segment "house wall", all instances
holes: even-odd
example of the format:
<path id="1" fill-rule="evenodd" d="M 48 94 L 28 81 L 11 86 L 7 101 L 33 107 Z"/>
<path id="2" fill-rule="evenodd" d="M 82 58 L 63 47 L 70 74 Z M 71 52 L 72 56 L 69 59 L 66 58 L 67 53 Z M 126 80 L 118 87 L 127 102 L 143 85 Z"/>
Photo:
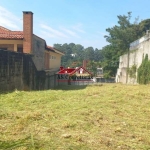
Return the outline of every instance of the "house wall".
<path id="1" fill-rule="evenodd" d="M 23 40 L 0 40 L 0 49 L 7 48 L 7 50 L 16 51 L 17 53 L 17 48 L 19 45 L 23 45 Z"/>
<path id="2" fill-rule="evenodd" d="M 57 53 L 51 52 L 49 52 L 50 56 L 50 58 L 49 67 L 53 69 L 59 69 L 61 65 L 61 55 Z"/>
<path id="3" fill-rule="evenodd" d="M 35 35 L 33 35 L 33 41 L 32 52 L 33 56 L 32 58 L 38 71 L 46 69 L 59 69 L 59 68 L 61 64 L 61 55 L 57 53 L 53 52 L 49 52 L 45 50 L 45 40 L 44 40 L 39 37 Z M 0 49 L 1 49 L 7 48 L 8 49 L 6 50 L 15 51 L 17 52 L 17 48 L 23 47 L 23 40 L 0 40 Z M 45 53 L 48 53 L 49 55 L 49 59 L 47 60 L 48 62 L 47 66 L 45 69 Z"/>
<path id="4" fill-rule="evenodd" d="M 136 73 L 136 78 L 134 79 L 133 79 L 128 76 L 127 77 L 127 72 L 128 64 L 129 62 L 129 67 L 130 69 L 133 65 L 137 65 L 136 66 L 138 69 L 140 65 L 141 65 L 143 57 L 144 56 L 147 54 L 148 54 L 150 60 L 150 34 L 149 34 L 137 40 L 130 44 L 129 56 L 127 55 L 129 54 L 127 54 L 120 56 L 119 65 L 119 69 L 118 67 L 116 78 L 116 82 L 128 83 L 132 83 L 133 84 L 137 83 L 137 72 Z"/>
<path id="5" fill-rule="evenodd" d="M 50 55 L 48 51 L 45 51 L 45 55 L 44 53 L 45 57 L 44 55 L 45 62 L 44 66 L 46 70 L 50 69 L 50 59 L 49 61 Z"/>
<path id="6" fill-rule="evenodd" d="M 45 41 L 42 39 L 34 35 L 33 36 L 33 48 L 32 52 L 33 56 L 32 59 L 36 67 L 36 68 L 38 71 L 43 70 L 45 69 L 44 65 L 44 61 L 45 49 Z"/>
<path id="7" fill-rule="evenodd" d="M 12 44 L 0 44 L 0 49 L 8 49 L 6 50 L 14 51 L 14 45 Z"/>

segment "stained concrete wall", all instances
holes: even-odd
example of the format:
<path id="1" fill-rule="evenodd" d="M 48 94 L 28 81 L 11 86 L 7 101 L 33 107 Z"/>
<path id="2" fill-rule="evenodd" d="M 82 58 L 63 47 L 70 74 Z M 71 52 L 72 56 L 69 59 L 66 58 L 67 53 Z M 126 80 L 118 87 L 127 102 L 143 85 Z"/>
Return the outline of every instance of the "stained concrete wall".
<path id="1" fill-rule="evenodd" d="M 35 35 L 33 35 L 33 48 L 32 52 L 33 56 L 32 59 L 35 65 L 37 70 L 40 71 L 45 69 L 44 66 L 44 59 L 45 45 L 45 41 L 37 36 Z"/>
<path id="2" fill-rule="evenodd" d="M 7 91 L 15 89 L 23 90 L 23 55 L 18 53 L 14 53 L 14 52 L 0 50 L 0 90 Z"/>
<path id="3" fill-rule="evenodd" d="M 58 70 L 60 68 L 61 62 L 61 56 L 62 56 L 61 54 L 49 51 L 46 51 L 45 48 L 46 45 L 45 40 L 44 40 L 39 37 L 35 35 L 33 35 L 33 49 L 32 53 L 33 55 L 32 59 L 35 65 L 37 70 L 39 71 L 47 69 L 47 70 L 50 69 L 54 70 L 52 69 Z M 47 62 L 48 60 L 48 68 L 45 65 L 45 53 L 49 55 Z"/>
<path id="4" fill-rule="evenodd" d="M 5 50 L 0 50 L 0 91 L 10 91 L 15 89 L 20 90 L 42 90 L 49 89 L 53 88 L 59 84 L 56 81 L 56 77 L 55 72 L 50 71 L 44 72 L 46 71 L 37 71 L 37 70 L 32 60 L 32 56 L 31 55 L 27 55 L 23 53 L 19 53 L 11 51 Z"/>
<path id="5" fill-rule="evenodd" d="M 147 53 L 150 59 L 150 34 L 148 34 L 130 44 L 130 48 L 129 53 L 124 55 L 120 56 L 119 65 L 119 69 L 118 67 L 116 78 L 116 82 L 128 83 L 132 83 L 133 84 L 137 83 L 137 71 L 136 74 L 136 78 L 134 79 L 130 78 L 127 74 L 127 70 L 128 66 L 130 69 L 133 65 L 137 65 L 136 66 L 138 69 L 140 65 L 141 65 L 143 57 L 143 55 L 144 57 Z"/>
<path id="6" fill-rule="evenodd" d="M 126 54 L 121 56 L 120 55 L 119 64 L 119 68 L 117 69 L 116 82 L 119 82 L 126 83 L 126 74 L 128 62 L 128 54 Z"/>

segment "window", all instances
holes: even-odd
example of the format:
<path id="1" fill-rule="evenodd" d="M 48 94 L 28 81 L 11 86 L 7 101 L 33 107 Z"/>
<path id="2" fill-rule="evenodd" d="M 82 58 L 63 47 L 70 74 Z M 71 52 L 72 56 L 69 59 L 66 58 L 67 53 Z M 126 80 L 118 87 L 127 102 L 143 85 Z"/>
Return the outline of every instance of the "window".
<path id="1" fill-rule="evenodd" d="M 7 50 L 7 48 L 0 48 L 2 50 Z"/>
<path id="2" fill-rule="evenodd" d="M 51 54 L 49 59 L 56 59 L 56 56 L 51 56 Z"/>
<path id="3" fill-rule="evenodd" d="M 17 48 L 17 52 L 23 53 L 23 48 Z"/>

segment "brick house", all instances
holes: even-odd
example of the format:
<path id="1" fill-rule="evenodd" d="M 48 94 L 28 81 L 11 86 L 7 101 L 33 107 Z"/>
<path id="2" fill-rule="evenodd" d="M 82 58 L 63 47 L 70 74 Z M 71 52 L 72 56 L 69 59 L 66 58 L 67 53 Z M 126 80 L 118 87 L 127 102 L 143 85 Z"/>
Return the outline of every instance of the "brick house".
<path id="1" fill-rule="evenodd" d="M 6 74 L 8 79 L 9 77 L 10 79 L 10 71 L 11 67 L 7 64 L 13 65 L 9 63 L 5 63 L 7 59 L 7 61 L 8 61 L 12 59 L 14 66 L 14 73 L 16 70 L 16 66 L 15 57 L 17 61 L 18 57 L 22 58 L 20 64 L 22 64 L 23 75 L 20 75 L 23 77 L 18 77 L 18 79 L 20 78 L 25 78 L 24 72 L 25 64 L 29 61 L 30 61 L 30 65 L 28 64 L 30 67 L 28 71 L 33 70 L 30 72 L 35 72 L 33 73 L 28 75 L 31 81 L 32 79 L 36 80 L 37 76 L 40 78 L 39 73 L 40 75 L 42 71 L 42 80 L 44 80 L 44 84 L 42 89 L 48 88 L 48 85 L 44 85 L 47 84 L 51 84 L 47 82 L 54 80 L 54 76 L 57 71 L 59 70 L 61 63 L 61 58 L 64 54 L 58 50 L 50 46 L 48 46 L 45 40 L 41 38 L 34 34 L 33 33 L 33 13 L 29 11 L 23 11 L 23 31 L 12 31 L 4 27 L 0 26 L 0 52 L 1 50 L 0 57 L 0 84 L 4 86 L 2 88 L 6 85 L 6 81 L 5 76 L 1 76 L 2 74 Z M 9 88 L 10 89 L 18 88 L 13 78 L 12 82 L 8 83 L 7 84 L 7 90 L 10 83 L 12 83 L 12 88 Z M 27 86 L 31 89 L 35 89 L 36 86 L 37 88 L 37 84 L 34 84 L 30 82 Z M 18 84 L 20 88 L 18 89 L 24 89 L 23 79 L 22 80 L 20 84 L 18 82 Z M 39 83 L 38 88 L 39 90 L 41 82 Z M 9 60 L 7 55 L 11 56 L 11 58 L 9 58 Z M 49 79 L 49 77 L 52 77 L 53 75 L 53 79 Z M 14 55 L 13 57 L 10 55 Z M 44 73 L 44 78 L 43 76 Z"/>

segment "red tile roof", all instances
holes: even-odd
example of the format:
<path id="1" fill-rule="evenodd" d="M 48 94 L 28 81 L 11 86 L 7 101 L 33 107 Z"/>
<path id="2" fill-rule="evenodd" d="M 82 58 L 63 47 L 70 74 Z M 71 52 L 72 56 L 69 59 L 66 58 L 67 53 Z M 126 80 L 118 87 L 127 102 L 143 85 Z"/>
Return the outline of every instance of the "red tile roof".
<path id="1" fill-rule="evenodd" d="M 57 53 L 61 53 L 60 54 L 64 55 L 64 53 L 58 50 L 53 47 L 49 46 L 47 46 L 47 50 L 48 49 Z"/>
<path id="2" fill-rule="evenodd" d="M 23 32 L 21 31 L 12 31 L 1 26 L 0 27 L 0 39 L 23 39 Z"/>
<path id="3" fill-rule="evenodd" d="M 50 46 L 45 47 L 50 50 L 55 52 L 54 48 Z"/>
<path id="4" fill-rule="evenodd" d="M 19 40 L 23 39 L 23 31 L 12 31 L 8 29 L 1 26 L 0 27 L 0 39 L 5 39 L 12 40 L 10 39 L 15 40 Z M 47 46 L 46 44 L 46 49 L 47 49 L 54 52 L 64 55 L 64 53 L 50 46 Z M 36 35 L 39 39 L 40 37 L 39 38 L 36 34 L 35 37 Z M 44 38 L 43 40 L 45 41 Z"/>
<path id="5" fill-rule="evenodd" d="M 87 70 L 83 67 L 82 66 L 75 69 L 73 68 L 64 68 L 56 73 L 59 74 L 65 74 L 72 75 L 76 73 L 77 72 L 82 68 L 84 72 L 89 73 L 87 74 L 92 75 L 92 73 Z"/>
<path id="6" fill-rule="evenodd" d="M 1 26 L 0 27 L 0 33 L 3 32 L 12 31 L 8 29 Z"/>

